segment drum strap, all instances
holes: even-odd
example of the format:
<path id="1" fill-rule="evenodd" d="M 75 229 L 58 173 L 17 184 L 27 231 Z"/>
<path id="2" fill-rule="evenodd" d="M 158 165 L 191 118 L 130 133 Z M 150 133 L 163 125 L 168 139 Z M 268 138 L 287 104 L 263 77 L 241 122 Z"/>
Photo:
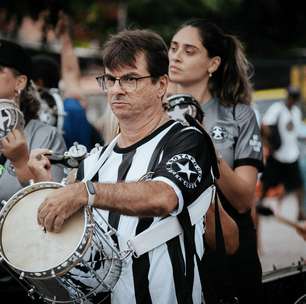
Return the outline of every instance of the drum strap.
<path id="1" fill-rule="evenodd" d="M 128 246 L 132 249 L 134 253 L 137 257 L 165 243 L 171 239 L 183 233 L 183 230 L 177 217 L 173 216 L 170 216 L 158 222 L 133 238 L 128 241 Z M 214 198 L 215 192 L 215 187 L 216 186 L 212 185 L 203 192 L 192 204 L 187 207 L 191 222 L 192 225 L 194 225 L 202 220 Z"/>
<path id="2" fill-rule="evenodd" d="M 93 170 L 89 170 L 87 174 L 85 174 L 83 179 L 81 180 L 83 181 L 92 180 L 92 179 L 105 162 L 108 158 L 112 152 L 115 145 L 116 145 L 119 135 L 117 135 L 111 142 L 104 151 L 93 168 L 91 169 Z"/>

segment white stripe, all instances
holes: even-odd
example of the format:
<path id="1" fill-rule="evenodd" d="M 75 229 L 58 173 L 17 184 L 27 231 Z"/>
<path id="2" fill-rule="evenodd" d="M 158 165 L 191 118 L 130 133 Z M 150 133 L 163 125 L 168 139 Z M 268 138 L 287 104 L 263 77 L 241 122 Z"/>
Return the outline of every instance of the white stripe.
<path id="1" fill-rule="evenodd" d="M 177 218 L 178 217 L 170 216 L 158 222 L 154 225 L 144 231 L 128 241 L 128 246 L 133 250 L 135 255 L 139 256 L 159 246 L 178 235 L 182 234 L 183 232 L 182 228 Z M 190 217 L 192 225 L 198 223 L 203 217 L 206 213 L 213 199 L 215 191 L 215 187 L 216 186 L 212 185 L 203 192 L 191 205 L 187 207 Z"/>

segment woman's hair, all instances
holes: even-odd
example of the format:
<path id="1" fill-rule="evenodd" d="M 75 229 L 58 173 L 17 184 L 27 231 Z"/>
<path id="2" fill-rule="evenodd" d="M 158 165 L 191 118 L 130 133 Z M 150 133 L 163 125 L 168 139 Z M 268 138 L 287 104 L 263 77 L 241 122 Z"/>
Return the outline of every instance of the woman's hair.
<path id="1" fill-rule="evenodd" d="M 225 34 L 222 29 L 215 24 L 202 19 L 193 19 L 184 23 L 180 28 L 181 29 L 187 26 L 191 26 L 198 30 L 203 45 L 206 49 L 210 58 L 218 56 L 222 59 L 219 67 L 213 74 L 209 81 L 209 87 L 213 96 L 217 97 L 224 103 L 229 105 L 232 104 L 243 103 L 248 104 L 251 100 L 251 95 L 252 85 L 250 79 L 252 76 L 253 68 L 247 59 L 241 42 L 234 35 Z"/>
<path id="2" fill-rule="evenodd" d="M 22 112 L 24 116 L 25 124 L 26 124 L 32 119 L 36 119 L 38 118 L 38 114 L 40 107 L 40 103 L 37 97 L 38 93 L 38 92 L 32 80 L 28 79 L 27 82 L 26 87 L 20 92 L 19 99 L 20 109 Z M 10 68 L 16 77 L 21 75 L 23 75 L 16 70 L 17 69 L 12 68 Z"/>

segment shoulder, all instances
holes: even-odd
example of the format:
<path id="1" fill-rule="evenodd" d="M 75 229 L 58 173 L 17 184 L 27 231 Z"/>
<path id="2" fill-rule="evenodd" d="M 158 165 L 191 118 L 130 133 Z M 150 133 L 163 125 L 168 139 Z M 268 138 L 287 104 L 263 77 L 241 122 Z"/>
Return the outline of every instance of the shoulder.
<path id="1" fill-rule="evenodd" d="M 27 125 L 26 128 L 26 132 L 30 134 L 36 133 L 37 132 L 47 134 L 54 134 L 58 133 L 57 129 L 56 128 L 41 121 L 36 119 L 32 119 Z"/>
<path id="2" fill-rule="evenodd" d="M 256 117 L 255 113 L 253 109 L 250 105 L 244 104 L 238 103 L 240 104 L 235 105 L 233 110 L 235 113 L 235 120 L 237 120 L 239 122 L 243 122 L 248 121 L 254 119 L 256 119 Z"/>
<path id="3" fill-rule="evenodd" d="M 235 105 L 233 111 L 234 111 L 234 115 L 233 113 L 235 119 L 238 123 L 238 125 L 245 124 L 254 123 L 252 122 L 257 123 L 257 120 L 255 112 L 253 108 L 249 105 L 238 103 L 240 104 Z"/>
<path id="4" fill-rule="evenodd" d="M 181 126 L 176 132 L 176 134 L 170 138 L 169 142 L 171 142 L 176 141 L 177 143 L 182 142 L 186 143 L 187 142 L 196 142 L 202 140 L 203 140 L 203 135 L 201 131 L 197 128 L 193 126 Z"/>

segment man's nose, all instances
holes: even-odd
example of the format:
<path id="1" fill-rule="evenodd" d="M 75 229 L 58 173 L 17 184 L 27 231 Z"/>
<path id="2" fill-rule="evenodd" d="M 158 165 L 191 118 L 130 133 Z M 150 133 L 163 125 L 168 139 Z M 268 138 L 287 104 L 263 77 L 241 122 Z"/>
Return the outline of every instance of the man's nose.
<path id="1" fill-rule="evenodd" d="M 123 90 L 119 81 L 119 79 L 116 79 L 113 86 L 108 90 L 110 91 L 111 89 L 112 93 L 116 93 L 120 92 L 121 93 L 125 91 Z"/>

